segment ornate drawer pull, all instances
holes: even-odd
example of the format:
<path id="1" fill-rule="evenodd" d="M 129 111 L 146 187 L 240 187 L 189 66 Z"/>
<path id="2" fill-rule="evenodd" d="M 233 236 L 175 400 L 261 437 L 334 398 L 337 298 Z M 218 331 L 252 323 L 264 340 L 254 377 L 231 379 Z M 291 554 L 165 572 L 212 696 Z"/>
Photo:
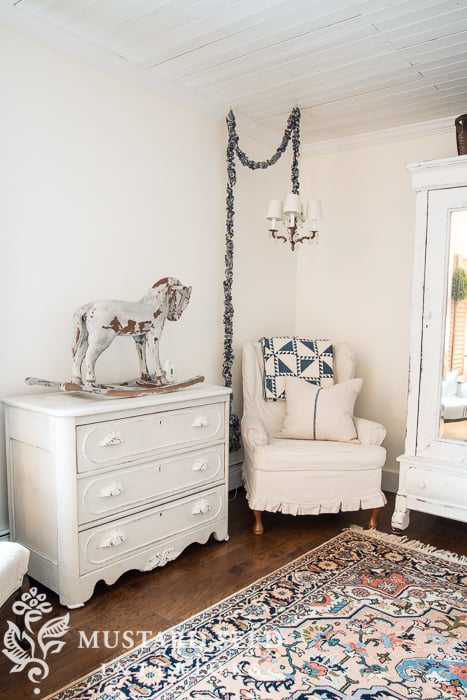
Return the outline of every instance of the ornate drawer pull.
<path id="1" fill-rule="evenodd" d="M 100 545 L 100 548 L 108 548 L 120 546 L 122 544 L 126 541 L 126 537 L 125 533 L 121 530 L 116 529 L 109 532 L 103 539 Z"/>
<path id="2" fill-rule="evenodd" d="M 106 498 L 110 497 L 117 496 L 123 493 L 125 489 L 122 483 L 113 481 L 107 484 L 107 485 L 103 487 L 99 493 L 99 498 Z"/>
<path id="3" fill-rule="evenodd" d="M 109 446 L 123 444 L 124 440 L 119 432 L 112 431 L 105 435 L 102 439 L 99 444 L 101 446 Z"/>
<path id="4" fill-rule="evenodd" d="M 196 428 L 205 427 L 209 424 L 207 416 L 203 414 L 199 414 L 201 415 L 196 416 L 192 423 L 192 427 Z"/>
<path id="5" fill-rule="evenodd" d="M 206 471 L 208 468 L 208 462 L 205 458 L 200 458 L 195 461 L 195 462 L 192 467 L 193 472 L 194 471 Z"/>
<path id="6" fill-rule="evenodd" d="M 207 500 L 203 499 L 204 500 L 199 501 L 193 506 L 192 510 L 192 514 L 204 514 L 208 512 L 211 508 L 211 507 Z"/>

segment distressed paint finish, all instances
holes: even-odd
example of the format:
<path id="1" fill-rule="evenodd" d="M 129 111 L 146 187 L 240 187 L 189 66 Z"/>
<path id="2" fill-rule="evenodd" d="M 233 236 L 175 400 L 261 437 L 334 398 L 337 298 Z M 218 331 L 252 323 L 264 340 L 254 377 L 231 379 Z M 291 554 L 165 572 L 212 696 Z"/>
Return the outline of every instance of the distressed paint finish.
<path id="1" fill-rule="evenodd" d="M 467 210 L 467 155 L 410 164 L 405 167 L 412 177 L 412 185 L 416 192 L 416 204 L 411 332 L 405 451 L 398 459 L 400 465 L 399 482 L 391 524 L 395 531 L 405 530 L 410 525 L 410 514 L 412 510 L 467 522 L 467 442 L 461 439 L 448 439 L 440 430 L 440 401 L 442 384 L 444 379 L 443 364 L 447 300 L 450 296 L 449 253 L 451 238 L 451 211 Z"/>
<path id="2" fill-rule="evenodd" d="M 140 379 L 144 382 L 152 382 L 161 387 L 168 383 L 160 364 L 159 353 L 159 342 L 166 320 L 178 321 L 189 302 L 192 288 L 184 286 L 177 278 L 165 277 L 156 282 L 140 300 L 135 302 L 113 300 L 93 301 L 78 308 L 74 315 L 74 339 L 72 348 L 73 364 L 72 374 L 74 383 L 94 386 L 96 382 L 95 365 L 98 358 L 117 336 L 132 337 L 136 345 L 140 368 Z M 155 367 L 155 377 L 150 376 L 147 361 L 147 346 L 152 350 Z"/>

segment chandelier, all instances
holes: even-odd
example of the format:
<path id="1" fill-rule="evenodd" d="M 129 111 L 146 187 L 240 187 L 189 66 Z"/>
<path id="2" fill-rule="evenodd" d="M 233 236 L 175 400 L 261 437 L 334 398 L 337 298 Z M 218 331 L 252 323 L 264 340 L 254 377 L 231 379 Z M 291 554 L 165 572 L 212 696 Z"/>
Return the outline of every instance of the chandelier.
<path id="1" fill-rule="evenodd" d="M 267 213 L 267 218 L 269 222 L 269 232 L 272 239 L 281 240 L 290 244 L 293 252 L 297 244 L 304 241 L 317 242 L 318 238 L 318 221 L 322 219 L 322 209 L 320 200 L 309 200 L 304 207 L 299 196 L 300 187 L 298 162 L 300 147 L 300 111 L 297 106 L 291 113 L 285 134 L 287 141 L 291 138 L 293 153 L 291 175 L 292 191 L 287 196 L 284 202 L 276 199 L 270 201 Z M 283 225 L 285 229 L 284 234 L 279 233 L 279 224 Z"/>
<path id="2" fill-rule="evenodd" d="M 311 200 L 307 202 L 306 207 L 303 207 L 298 193 L 291 192 L 287 195 L 284 204 L 279 200 L 271 200 L 268 207 L 267 218 L 270 222 L 269 229 L 272 238 L 277 240 L 288 241 L 293 252 L 297 244 L 306 240 L 310 242 L 317 242 L 318 236 L 318 222 L 322 217 L 322 208 L 320 200 Z M 285 228 L 285 235 L 279 233 L 279 223 L 282 223 Z"/>

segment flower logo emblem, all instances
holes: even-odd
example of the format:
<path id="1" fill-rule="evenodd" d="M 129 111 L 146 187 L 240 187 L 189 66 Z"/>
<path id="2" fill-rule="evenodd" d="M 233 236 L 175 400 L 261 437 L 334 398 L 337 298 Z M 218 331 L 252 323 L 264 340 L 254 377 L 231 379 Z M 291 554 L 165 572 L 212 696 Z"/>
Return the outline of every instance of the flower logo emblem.
<path id="1" fill-rule="evenodd" d="M 20 599 L 13 604 L 12 609 L 18 618 L 23 617 L 23 624 L 19 625 L 15 622 L 8 620 L 8 628 L 4 636 L 4 645 L 3 654 L 14 664 L 10 672 L 20 672 L 29 666 L 28 679 L 34 683 L 38 683 L 49 675 L 49 667 L 46 660 L 49 655 L 59 653 L 66 642 L 60 640 L 69 629 L 69 613 L 43 622 L 36 633 L 34 628 L 42 619 L 44 615 L 52 612 L 52 605 L 47 601 L 45 593 L 38 593 L 37 587 L 31 587 L 29 591 L 22 594 Z M 39 695 L 40 689 L 36 686 L 34 693 Z"/>

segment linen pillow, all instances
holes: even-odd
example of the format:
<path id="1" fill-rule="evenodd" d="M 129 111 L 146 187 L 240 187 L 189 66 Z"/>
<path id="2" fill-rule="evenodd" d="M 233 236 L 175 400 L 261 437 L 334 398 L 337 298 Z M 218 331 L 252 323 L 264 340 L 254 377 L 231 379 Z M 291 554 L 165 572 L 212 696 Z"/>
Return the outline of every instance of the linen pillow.
<path id="1" fill-rule="evenodd" d="M 326 388 L 311 384 L 294 377 L 287 377 L 285 381 L 286 401 L 286 414 L 281 432 L 276 436 L 282 438 L 321 440 L 328 440 L 348 442 L 358 442 L 357 433 L 353 419 L 353 414 L 355 402 L 363 384 L 363 380 L 359 378 L 351 379 Z"/>
<path id="2" fill-rule="evenodd" d="M 264 364 L 264 399 L 274 401 L 285 399 L 285 377 L 290 376 L 300 377 L 308 382 L 324 386 L 328 386 L 334 384 L 333 359 L 333 346 L 330 340 L 319 339 L 315 340 L 293 336 L 262 337 L 260 341 Z"/>

